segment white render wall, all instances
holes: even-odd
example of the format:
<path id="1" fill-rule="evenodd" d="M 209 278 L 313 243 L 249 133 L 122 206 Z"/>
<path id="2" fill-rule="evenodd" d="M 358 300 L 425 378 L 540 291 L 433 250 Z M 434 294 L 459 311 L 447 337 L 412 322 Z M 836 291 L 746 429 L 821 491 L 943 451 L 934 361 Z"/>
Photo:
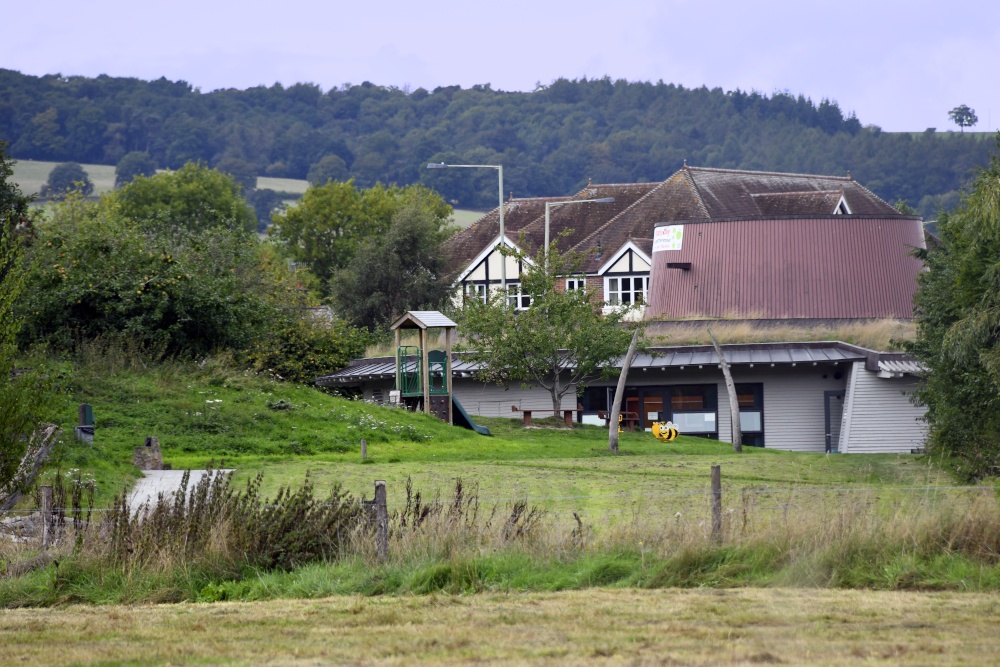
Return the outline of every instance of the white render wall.
<path id="1" fill-rule="evenodd" d="M 901 378 L 880 378 L 876 372 L 865 370 L 864 363 L 858 362 L 853 367 L 846 397 L 839 451 L 843 453 L 907 453 L 924 448 L 927 435 L 927 424 L 922 420 L 926 409 L 913 405 L 909 398 L 917 386 L 917 380 L 908 376 Z"/>

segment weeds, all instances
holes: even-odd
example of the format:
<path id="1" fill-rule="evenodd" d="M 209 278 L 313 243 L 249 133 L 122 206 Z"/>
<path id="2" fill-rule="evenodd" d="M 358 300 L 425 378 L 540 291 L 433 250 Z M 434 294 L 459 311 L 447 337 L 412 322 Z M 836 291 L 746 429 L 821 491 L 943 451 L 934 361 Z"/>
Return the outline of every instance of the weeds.
<path id="1" fill-rule="evenodd" d="M 720 541 L 712 540 L 706 495 L 703 512 L 692 506 L 682 513 L 651 512 L 640 506 L 624 507 L 588 522 L 578 513 L 546 513 L 524 500 L 497 502 L 483 509 L 477 486 L 457 480 L 449 497 L 428 500 L 407 481 L 405 503 L 390 514 L 388 563 L 376 560 L 372 522 L 360 502 L 335 488 L 328 497 L 318 500 L 309 477 L 299 489 L 282 489 L 274 499 L 262 499 L 260 475 L 237 493 L 226 475 L 216 474 L 153 507 L 128 508 L 123 495 L 101 522 L 65 528 L 63 543 L 41 561 L 36 550 L 0 550 L 0 561 L 8 562 L 7 580 L 0 580 L 0 606 L 47 604 L 64 600 L 107 601 L 221 600 L 359 593 L 364 594 L 458 592 L 490 590 L 559 590 L 597 586 L 676 587 L 790 586 L 893 589 L 1000 590 L 1000 503 L 992 489 L 914 492 L 886 489 L 824 494 L 787 490 L 777 494 L 756 485 L 728 496 Z"/>

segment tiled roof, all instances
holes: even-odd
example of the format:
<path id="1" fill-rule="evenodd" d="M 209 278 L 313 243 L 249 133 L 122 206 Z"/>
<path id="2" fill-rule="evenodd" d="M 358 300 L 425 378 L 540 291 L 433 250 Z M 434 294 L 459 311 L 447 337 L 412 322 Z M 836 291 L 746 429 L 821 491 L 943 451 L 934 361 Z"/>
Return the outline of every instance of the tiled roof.
<path id="1" fill-rule="evenodd" d="M 534 255 L 543 246 L 545 202 L 614 197 L 614 204 L 585 204 L 561 206 L 551 210 L 550 240 L 556 240 L 562 230 L 572 229 L 572 233 L 558 243 L 562 251 L 571 249 L 589 255 L 583 270 L 594 273 L 606 259 L 630 239 L 649 239 L 656 223 L 703 220 L 711 218 L 832 215 L 842 195 L 853 215 L 901 216 L 894 208 L 849 177 L 842 177 L 689 167 L 685 166 L 661 183 L 590 185 L 571 197 L 513 199 L 505 205 L 505 233 L 515 243 L 520 232 L 524 231 L 528 253 Z M 499 234 L 498 215 L 495 209 L 471 226 L 455 235 L 446 245 L 451 271 L 457 275 Z"/>
<path id="2" fill-rule="evenodd" d="M 449 269 L 452 274 L 457 275 L 494 240 L 499 236 L 499 209 L 493 209 L 476 222 L 451 237 L 445 244 L 445 251 L 448 257 Z M 565 201 L 571 197 L 535 197 L 533 198 L 513 198 L 504 203 L 504 224 L 506 237 L 515 242 L 519 233 L 524 227 L 544 214 L 544 206 L 546 201 Z"/>
<path id="3" fill-rule="evenodd" d="M 757 200 L 768 202 L 778 199 L 777 195 L 790 197 L 795 204 L 813 208 L 813 210 L 784 209 L 780 214 L 797 215 L 823 215 L 832 213 L 841 192 L 854 215 L 900 215 L 893 207 L 849 177 L 843 177 L 687 167 L 681 170 L 687 172 L 708 212 L 706 217 L 715 218 L 771 215 L 775 212 L 762 210 Z M 831 193 L 838 193 L 829 208 L 825 207 Z M 824 195 L 821 197 L 793 197 L 797 194 Z M 818 210 L 814 208 L 817 204 L 824 206 Z"/>

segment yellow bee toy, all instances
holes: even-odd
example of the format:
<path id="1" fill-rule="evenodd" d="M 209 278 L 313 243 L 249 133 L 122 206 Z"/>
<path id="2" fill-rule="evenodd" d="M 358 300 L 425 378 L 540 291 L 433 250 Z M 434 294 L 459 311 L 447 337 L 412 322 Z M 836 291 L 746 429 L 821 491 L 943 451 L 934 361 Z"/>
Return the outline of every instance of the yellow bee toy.
<path id="1" fill-rule="evenodd" d="M 653 422 L 652 427 L 652 433 L 655 438 L 663 442 L 672 442 L 679 434 L 677 427 L 670 421 L 665 422 Z"/>

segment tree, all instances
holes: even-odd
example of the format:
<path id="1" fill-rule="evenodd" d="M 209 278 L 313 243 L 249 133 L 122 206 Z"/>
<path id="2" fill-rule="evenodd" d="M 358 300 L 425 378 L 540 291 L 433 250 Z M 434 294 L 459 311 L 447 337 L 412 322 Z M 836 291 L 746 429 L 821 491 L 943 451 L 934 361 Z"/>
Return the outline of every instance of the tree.
<path id="1" fill-rule="evenodd" d="M 974 126 L 978 121 L 975 111 L 966 105 L 962 104 L 948 112 L 950 118 L 960 127 L 964 134 L 964 128 Z"/>
<path id="2" fill-rule="evenodd" d="M 256 189 L 257 185 L 258 167 L 254 164 L 245 160 L 236 157 L 228 156 L 223 158 L 216 164 L 215 169 L 220 172 L 229 176 L 235 182 L 240 185 L 244 194 Z"/>
<path id="3" fill-rule="evenodd" d="M 307 179 L 311 185 L 316 186 L 322 185 L 329 181 L 343 181 L 348 179 L 350 175 L 346 162 L 340 156 L 333 154 L 325 156 L 311 166 L 308 172 Z"/>
<path id="4" fill-rule="evenodd" d="M 101 336 L 124 336 L 144 346 L 171 353 L 204 354 L 217 349 L 244 349 L 269 330 L 278 315 L 299 300 L 290 281 L 280 282 L 262 265 L 260 243 L 248 232 L 217 227 L 194 230 L 160 227 L 121 214 L 114 192 L 96 203 L 70 197 L 50 211 L 50 219 L 41 225 L 27 255 L 26 287 L 17 304 L 17 315 L 24 320 L 21 341 L 46 343 L 58 349 L 71 349 L 79 341 Z"/>
<path id="5" fill-rule="evenodd" d="M 0 496 L 5 496 L 9 485 L 14 480 L 29 444 L 29 437 L 40 424 L 39 413 L 45 401 L 46 394 L 44 380 L 35 371 L 15 374 L 16 338 L 22 324 L 14 311 L 24 285 L 24 277 L 20 267 L 23 249 L 23 239 L 30 229 L 29 197 L 25 196 L 15 184 L 9 182 L 14 162 L 6 157 L 7 142 L 0 141 Z"/>
<path id="6" fill-rule="evenodd" d="M 92 194 L 94 187 L 86 172 L 80 164 L 73 162 L 57 164 L 50 172 L 47 181 L 41 189 L 40 196 L 47 198 L 60 198 L 73 191 L 79 191 L 84 197 Z"/>
<path id="7" fill-rule="evenodd" d="M 441 306 L 451 291 L 446 274 L 447 266 L 441 247 L 452 231 L 445 221 L 426 207 L 411 202 L 394 215 L 385 233 L 365 238 L 346 267 L 333 276 L 330 288 L 338 312 L 356 324 L 371 331 L 380 326 L 386 326 L 405 311 L 417 309 L 435 309 Z"/>
<path id="8" fill-rule="evenodd" d="M 335 273 L 349 264 L 362 240 L 385 233 L 394 215 L 406 205 L 413 204 L 426 209 L 435 217 L 443 221 L 450 217 L 452 210 L 436 193 L 420 185 L 403 187 L 378 185 L 359 191 L 352 180 L 345 182 L 332 181 L 308 189 L 299 203 L 274 216 L 271 233 L 284 244 L 288 252 L 296 261 L 302 262 L 327 286 Z"/>
<path id="9" fill-rule="evenodd" d="M 201 231 L 217 227 L 236 230 L 253 231 L 257 227 L 254 212 L 240 195 L 239 187 L 229 176 L 198 163 L 188 163 L 176 171 L 160 173 L 149 177 L 139 176 L 115 192 L 113 198 L 120 216 L 136 221 L 145 229 Z"/>
<path id="10" fill-rule="evenodd" d="M 472 349 L 474 360 L 481 364 L 480 379 L 504 386 L 516 381 L 545 388 L 551 396 L 553 411 L 558 413 L 564 396 L 572 389 L 581 387 L 587 380 L 608 374 L 609 364 L 624 355 L 634 334 L 623 321 L 627 311 L 617 310 L 605 316 L 586 290 L 565 291 L 559 287 L 566 276 L 579 274 L 583 257 L 560 254 L 552 243 L 547 263 L 542 253 L 532 261 L 521 253 L 514 253 L 525 268 L 521 275 L 521 291 L 532 299 L 527 309 L 519 311 L 510 304 L 506 295 L 494 290 L 483 304 L 477 299 L 468 300 L 461 320 L 461 329 Z"/>
<path id="11" fill-rule="evenodd" d="M 148 177 L 153 176 L 156 172 L 156 165 L 148 153 L 139 151 L 133 151 L 124 155 L 118 163 L 116 170 L 115 187 L 118 188 L 130 182 L 138 176 Z"/>
<path id="12" fill-rule="evenodd" d="M 927 250 L 919 253 L 929 269 L 919 277 L 919 287 L 914 299 L 917 313 L 917 337 L 909 348 L 927 367 L 927 375 L 917 397 L 927 408 L 930 451 L 952 456 L 960 472 L 968 479 L 998 475 L 1000 471 L 1000 325 L 1000 205 L 1000 155 L 994 154 L 988 167 L 979 172 L 958 209 L 941 215 L 937 225 L 941 243 L 932 242 Z M 996 147 L 1000 150 L 999 134 Z"/>

